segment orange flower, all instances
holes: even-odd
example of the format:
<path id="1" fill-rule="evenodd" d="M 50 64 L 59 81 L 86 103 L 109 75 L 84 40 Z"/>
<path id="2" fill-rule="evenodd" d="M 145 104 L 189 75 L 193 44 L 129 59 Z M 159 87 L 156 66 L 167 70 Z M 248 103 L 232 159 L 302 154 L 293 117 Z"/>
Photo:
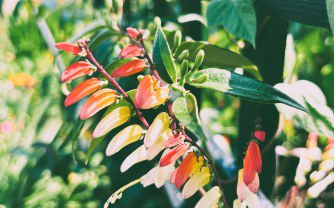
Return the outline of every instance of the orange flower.
<path id="1" fill-rule="evenodd" d="M 138 35 L 143 35 L 144 31 L 144 30 L 139 29 L 141 30 L 139 30 L 135 28 L 129 27 L 126 29 L 128 34 L 131 38 L 136 39 L 140 36 Z"/>
<path id="2" fill-rule="evenodd" d="M 120 57 L 123 58 L 130 58 L 138 56 L 142 56 L 143 54 L 143 49 L 136 45 L 132 45 L 134 44 L 130 45 L 129 45 L 123 48 L 120 53 Z"/>
<path id="3" fill-rule="evenodd" d="M 80 117 L 83 121 L 84 120 L 92 116 L 102 109 L 116 102 L 117 98 L 117 94 L 118 95 L 116 91 L 108 88 L 105 89 L 103 89 L 96 92 L 89 98 L 87 100 L 81 108 L 80 113 Z"/>
<path id="4" fill-rule="evenodd" d="M 70 43 L 64 42 L 58 42 L 60 43 L 56 43 L 55 47 L 60 50 L 67 51 L 65 52 L 72 53 L 74 55 L 80 55 L 82 51 L 82 49 L 78 46 Z"/>
<path id="5" fill-rule="evenodd" d="M 179 166 L 175 171 L 175 176 L 173 177 L 175 186 L 179 189 L 181 187 L 191 174 L 196 163 L 197 159 L 196 154 L 193 152 L 191 152 L 184 158 Z M 172 180 L 171 181 L 172 183 Z"/>
<path id="6" fill-rule="evenodd" d="M 244 161 L 244 168 L 243 175 L 243 179 L 246 185 L 248 185 L 252 183 L 257 173 L 260 173 L 262 169 L 262 160 L 260 150 L 258 145 L 255 141 L 251 141 L 248 147 Z"/>
<path id="7" fill-rule="evenodd" d="M 146 75 L 140 82 L 138 86 L 137 91 L 135 95 L 134 102 L 137 107 L 143 109 L 147 109 L 155 107 L 162 104 L 168 99 L 169 95 L 169 90 L 168 86 L 160 87 L 158 81 L 151 75 Z"/>
<path id="8" fill-rule="evenodd" d="M 112 77 L 117 78 L 129 76 L 140 72 L 143 71 L 146 67 L 146 62 L 143 60 L 133 60 L 129 62 L 125 64 L 124 64 L 119 67 L 112 73 Z"/>
<path id="9" fill-rule="evenodd" d="M 174 148 L 170 150 L 171 149 L 167 149 L 162 156 L 159 163 L 160 167 L 163 167 L 168 165 L 174 162 L 184 154 L 188 149 L 188 145 L 184 143 L 182 144 L 180 144 Z"/>
<path id="10" fill-rule="evenodd" d="M 66 68 L 62 74 L 61 79 L 62 82 L 67 82 L 77 78 L 85 75 L 92 74 L 95 69 L 95 67 L 88 62 L 86 61 L 80 61 L 71 65 L 67 68 Z"/>
<path id="11" fill-rule="evenodd" d="M 92 78 L 87 80 L 86 80 L 80 84 L 75 88 L 72 91 L 66 98 L 64 103 L 66 107 L 67 107 L 75 103 L 86 96 L 96 91 L 101 88 L 101 86 L 105 85 L 108 83 L 106 81 L 102 81 L 97 78 Z"/>
<path id="12" fill-rule="evenodd" d="M 254 133 L 254 137 L 260 141 L 264 142 L 263 141 L 265 140 L 266 134 L 265 132 L 260 130 L 256 130 Z"/>
<path id="13" fill-rule="evenodd" d="M 19 87 L 23 87 L 30 88 L 34 86 L 36 82 L 36 81 L 33 77 L 28 74 L 24 73 L 17 73 L 17 74 L 9 76 L 9 80 L 14 86 Z"/>
<path id="14" fill-rule="evenodd" d="M 179 134 L 175 134 L 171 136 L 170 136 L 166 142 L 165 147 L 166 148 L 170 148 L 175 146 L 183 142 L 184 140 L 184 136 Z"/>

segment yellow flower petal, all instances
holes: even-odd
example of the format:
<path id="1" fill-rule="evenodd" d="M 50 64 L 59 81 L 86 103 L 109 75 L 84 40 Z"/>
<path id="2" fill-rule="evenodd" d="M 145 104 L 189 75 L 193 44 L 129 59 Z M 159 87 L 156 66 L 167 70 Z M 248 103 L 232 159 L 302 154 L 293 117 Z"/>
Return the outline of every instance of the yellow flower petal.
<path id="1" fill-rule="evenodd" d="M 132 143 L 138 141 L 142 135 L 143 131 L 141 127 L 138 125 L 131 125 L 124 129 L 115 136 L 110 142 L 106 150 L 106 155 L 109 156 L 113 155 L 127 145 Z"/>
<path id="2" fill-rule="evenodd" d="M 218 202 L 220 197 L 221 197 L 221 193 L 219 188 L 220 187 L 216 186 L 212 188 L 200 199 L 200 201 L 196 204 L 195 208 L 210 208 L 217 207 Z"/>
<path id="3" fill-rule="evenodd" d="M 127 121 L 128 121 L 131 115 L 131 111 L 129 107 L 125 106 L 124 106 L 116 108 L 112 111 L 101 120 L 96 127 L 93 133 L 93 137 L 96 138 L 100 137 L 106 134 L 113 129 L 123 124 Z"/>
<path id="4" fill-rule="evenodd" d="M 121 172 L 125 172 L 126 171 L 131 167 L 136 164 L 145 160 L 147 160 L 147 151 L 144 145 L 142 145 L 129 155 L 127 157 L 123 162 L 120 169 L 121 169 Z"/>
<path id="5" fill-rule="evenodd" d="M 148 130 L 145 136 L 144 143 L 144 144 L 146 147 L 147 148 L 151 147 L 159 138 L 162 134 L 168 127 L 170 123 L 170 119 L 167 113 L 166 112 L 162 112 L 156 117 L 151 125 Z"/>
<path id="6" fill-rule="evenodd" d="M 206 167 L 203 167 L 201 171 L 192 176 L 191 177 L 186 183 L 183 189 L 182 194 L 182 198 L 185 199 L 189 198 L 190 197 L 196 193 L 200 188 L 207 184 L 210 180 L 210 169 L 207 165 Z"/>

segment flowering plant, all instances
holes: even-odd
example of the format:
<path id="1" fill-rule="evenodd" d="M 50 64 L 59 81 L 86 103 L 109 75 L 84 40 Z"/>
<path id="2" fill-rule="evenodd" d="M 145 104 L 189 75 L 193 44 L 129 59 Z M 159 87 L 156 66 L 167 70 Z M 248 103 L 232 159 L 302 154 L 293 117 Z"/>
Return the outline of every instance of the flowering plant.
<path id="1" fill-rule="evenodd" d="M 61 50 L 87 59 L 71 64 L 62 74 L 61 79 L 64 83 L 86 75 L 95 77 L 87 79 L 73 89 L 67 96 L 64 105 L 69 106 L 90 95 L 80 109 L 80 119 L 86 120 L 105 108 L 109 107 L 104 116 L 98 123 L 93 132 L 95 140 L 101 138 L 116 127 L 125 126 L 131 117 L 137 117 L 138 123 L 127 126 L 111 139 L 106 150 L 106 156 L 112 156 L 126 146 L 136 142 L 142 142 L 141 146 L 127 156 L 120 168 L 123 173 L 135 164 L 146 160 L 150 161 L 159 156 L 159 163 L 145 175 L 124 186 L 113 194 L 105 203 L 105 207 L 121 198 L 124 191 L 131 186 L 140 183 L 145 187 L 152 184 L 159 188 L 167 181 L 175 185 L 176 189 L 182 189 L 182 198 L 187 199 L 199 191 L 204 195 L 195 207 L 216 207 L 220 202 L 229 207 L 223 193 L 223 187 L 214 163 L 204 146 L 206 137 L 199 117 L 196 97 L 185 87 L 189 85 L 198 88 L 207 88 L 249 100 L 267 103 L 283 103 L 304 111 L 307 110 L 297 102 L 280 91 L 260 81 L 224 69 L 214 68 L 216 64 L 209 56 L 216 51 L 225 52 L 231 59 L 225 62 L 226 67 L 240 67 L 249 61 L 241 55 L 206 43 L 183 41 L 180 31 L 175 32 L 172 43 L 168 40 L 164 31 L 160 25 L 160 21 L 156 21 L 156 30 L 152 50 L 145 46 L 149 41 L 147 31 L 145 30 L 128 27 L 125 32 L 118 29 L 117 33 L 128 39 L 130 43 L 121 49 L 117 60 L 104 67 L 97 61 L 90 49 L 90 40 L 85 38 L 78 40 L 75 44 L 64 42 L 57 43 L 56 47 Z M 237 189 L 239 202 L 256 206 L 257 201 L 255 193 L 259 190 L 259 174 L 262 168 L 261 155 L 257 142 L 265 139 L 265 132 L 258 126 L 255 131 L 246 152 L 243 169 L 239 171 L 238 187 Z M 137 88 L 126 92 L 121 86 L 118 81 L 125 77 L 136 75 L 139 82 Z M 160 111 L 151 124 L 148 122 L 143 113 L 146 109 L 156 109 Z M 216 185 L 205 191 L 203 187 L 210 183 L 213 177 Z M 260 79 L 260 74 L 253 68 L 244 68 Z M 163 104 L 167 108 L 157 108 Z M 144 72 L 145 75 L 137 75 Z"/>

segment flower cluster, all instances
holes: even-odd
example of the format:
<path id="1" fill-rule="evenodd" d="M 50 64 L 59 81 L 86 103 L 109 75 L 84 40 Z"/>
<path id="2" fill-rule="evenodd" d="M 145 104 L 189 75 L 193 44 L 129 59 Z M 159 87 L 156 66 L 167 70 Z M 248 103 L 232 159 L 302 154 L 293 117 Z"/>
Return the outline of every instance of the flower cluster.
<path id="1" fill-rule="evenodd" d="M 238 177 L 237 191 L 238 199 L 234 203 L 235 207 L 260 207 L 259 201 L 256 194 L 259 189 L 260 182 L 258 174 L 262 171 L 262 159 L 260 149 L 256 140 L 260 141 L 264 141 L 266 135 L 264 131 L 260 130 L 256 130 L 253 135 L 255 139 L 250 141 L 246 153 L 244 161 L 244 168 L 239 170 Z"/>
<path id="2" fill-rule="evenodd" d="M 144 30 L 139 30 L 128 27 L 127 32 L 132 43 L 121 50 L 119 57 L 126 62 L 109 73 L 93 58 L 88 46 L 89 39 L 80 39 L 77 44 L 65 43 L 56 44 L 57 48 L 72 54 L 87 57 L 86 61 L 80 61 L 69 66 L 63 73 L 61 77 L 61 82 L 67 82 L 86 75 L 92 75 L 96 70 L 108 80 L 103 80 L 99 78 L 89 78 L 77 86 L 70 92 L 65 100 L 65 106 L 69 106 L 90 95 L 81 107 L 80 114 L 82 120 L 88 119 L 106 107 L 111 106 L 97 125 L 92 133 L 94 138 L 102 137 L 115 128 L 124 124 L 135 114 L 141 123 L 128 126 L 115 135 L 108 144 L 106 151 L 106 156 L 112 156 L 126 146 L 143 139 L 143 144 L 128 156 L 123 162 L 120 168 L 123 173 L 134 165 L 145 160 L 152 160 L 162 152 L 159 164 L 142 177 L 125 186 L 116 192 L 110 197 L 105 206 L 114 202 L 122 196 L 122 192 L 129 187 L 140 182 L 145 187 L 154 183 L 158 189 L 168 181 L 176 186 L 177 190 L 182 188 L 182 198 L 187 199 L 200 190 L 205 193 L 196 206 L 196 208 L 217 206 L 222 195 L 222 188 L 218 179 L 218 186 L 211 188 L 206 194 L 202 187 L 209 183 L 214 166 L 202 149 L 186 135 L 182 124 L 176 121 L 171 110 L 170 87 L 161 80 L 145 47 L 143 37 Z M 154 75 L 138 76 L 139 83 L 137 88 L 132 93 L 124 91 L 118 84 L 115 78 L 121 78 L 142 72 L 149 67 Z M 164 104 L 168 106 L 168 111 L 159 113 L 150 126 L 143 116 L 142 110 L 154 108 Z M 107 84 L 112 85 L 110 89 Z"/>

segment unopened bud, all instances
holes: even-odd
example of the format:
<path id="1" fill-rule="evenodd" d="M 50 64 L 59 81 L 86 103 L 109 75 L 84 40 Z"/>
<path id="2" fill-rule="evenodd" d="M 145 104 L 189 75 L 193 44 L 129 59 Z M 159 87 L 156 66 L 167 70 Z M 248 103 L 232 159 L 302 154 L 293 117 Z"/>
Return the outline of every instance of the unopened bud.
<path id="1" fill-rule="evenodd" d="M 198 51 L 198 52 L 195 59 L 195 63 L 193 68 L 195 69 L 193 70 L 198 70 L 200 66 L 203 62 L 205 55 L 205 54 L 204 50 L 202 50 Z"/>
<path id="2" fill-rule="evenodd" d="M 161 19 L 159 17 L 155 17 L 154 20 L 154 21 L 158 27 L 159 26 L 161 25 Z"/>
<path id="3" fill-rule="evenodd" d="M 188 58 L 189 54 L 189 50 L 183 50 L 179 56 L 178 57 L 179 60 L 183 60 L 187 58 Z"/>
<path id="4" fill-rule="evenodd" d="M 189 61 L 187 60 L 183 60 L 180 67 L 180 74 L 181 72 L 179 84 L 181 86 L 183 86 L 185 82 L 185 77 L 188 71 L 189 65 Z M 188 52 L 189 54 L 189 51 Z"/>
<path id="5" fill-rule="evenodd" d="M 175 50 L 180 46 L 182 39 L 182 35 L 180 31 L 176 31 L 175 35 L 174 36 L 174 42 L 173 49 Z"/>
<path id="6" fill-rule="evenodd" d="M 137 79 L 139 82 L 145 77 L 142 75 L 138 75 L 137 78 Z"/>

